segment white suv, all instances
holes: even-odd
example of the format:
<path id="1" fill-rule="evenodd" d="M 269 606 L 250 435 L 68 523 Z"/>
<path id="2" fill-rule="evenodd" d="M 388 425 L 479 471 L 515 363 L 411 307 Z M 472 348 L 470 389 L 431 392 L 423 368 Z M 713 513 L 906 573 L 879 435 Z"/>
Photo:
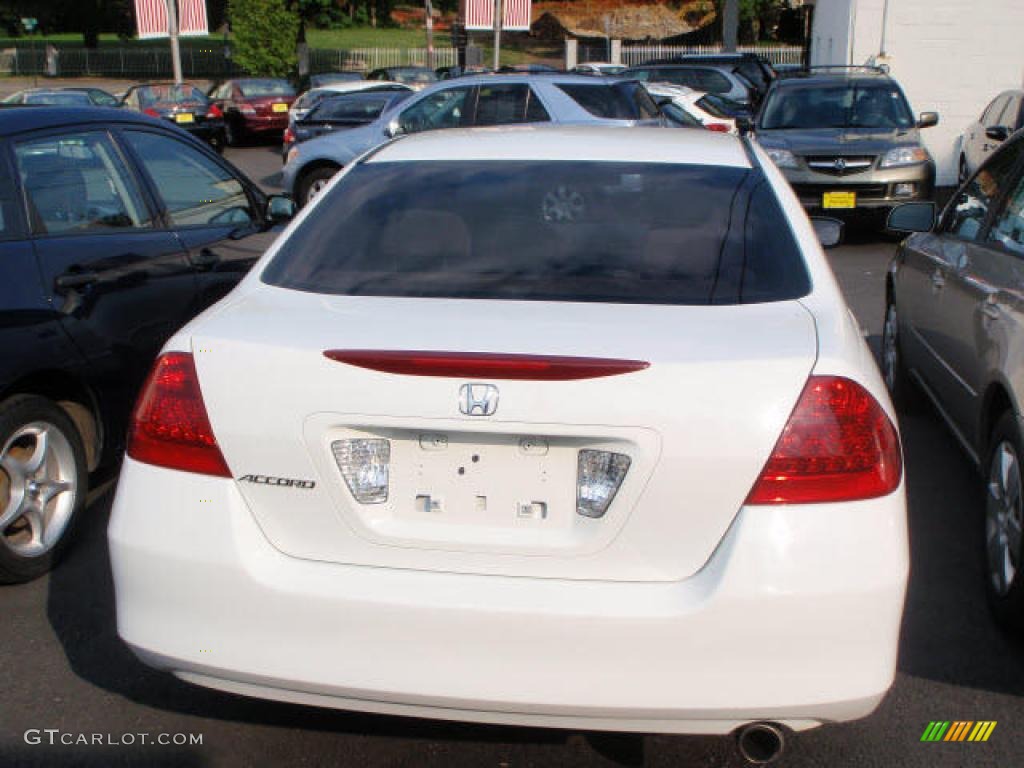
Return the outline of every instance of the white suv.
<path id="1" fill-rule="evenodd" d="M 528 127 L 425 133 L 390 143 L 347 168 L 288 229 L 235 291 L 169 341 L 137 404 L 109 532 L 120 634 L 143 660 L 191 682 L 260 697 L 383 713 L 587 729 L 722 733 L 764 722 L 800 729 L 865 716 L 875 708 L 892 683 L 909 561 L 901 451 L 890 399 L 799 202 L 761 148 L 727 134 L 646 129 Z"/>

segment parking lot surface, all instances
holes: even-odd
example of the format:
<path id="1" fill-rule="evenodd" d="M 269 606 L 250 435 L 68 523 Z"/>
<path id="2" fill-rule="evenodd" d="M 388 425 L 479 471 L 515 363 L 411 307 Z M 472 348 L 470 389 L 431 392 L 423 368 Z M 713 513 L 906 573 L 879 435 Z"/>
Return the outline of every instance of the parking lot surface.
<path id="1" fill-rule="evenodd" d="M 383 766 L 594 766 L 624 764 L 659 766 L 741 766 L 729 738 L 671 736 L 609 737 L 550 730 L 481 726 L 347 713 L 252 700 L 197 688 L 142 666 L 118 640 L 115 627 L 113 591 L 105 534 L 112 493 L 110 488 L 95 498 L 67 560 L 47 577 L 25 585 L 0 589 L 4 618 L 0 632 L 5 661 L 0 670 L 0 765 L 169 766 L 322 765 Z M 790 738 L 782 766 L 1013 766 L 1024 752 L 1024 649 L 994 628 L 985 605 L 979 519 L 982 512 L 982 483 L 935 413 L 924 408 L 902 421 L 908 483 L 912 570 L 902 633 L 898 676 L 892 691 L 876 714 L 859 722 L 822 728 Z M 848 243 L 829 255 L 850 304 L 877 354 L 883 307 L 884 273 L 896 243 L 855 229 Z M 257 146 L 228 150 L 226 157 L 269 191 L 278 191 L 280 160 L 278 147 Z M 987 743 L 921 743 L 922 731 L 933 720 L 997 721 Z M 178 733 L 202 744 L 142 743 L 173 740 Z M 758 642 L 757 625 L 746 628 L 752 645 Z M 280 653 L 302 653 L 302 648 L 281 648 Z"/>

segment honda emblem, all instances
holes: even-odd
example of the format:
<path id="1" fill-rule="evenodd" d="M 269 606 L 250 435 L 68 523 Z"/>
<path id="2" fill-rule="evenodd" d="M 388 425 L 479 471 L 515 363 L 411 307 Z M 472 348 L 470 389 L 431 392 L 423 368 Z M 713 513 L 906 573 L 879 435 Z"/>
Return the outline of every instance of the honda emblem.
<path id="1" fill-rule="evenodd" d="M 470 416 L 489 416 L 495 413 L 498 405 L 499 394 L 497 386 L 483 383 L 466 383 L 461 386 L 459 392 L 459 409 L 462 414 Z"/>

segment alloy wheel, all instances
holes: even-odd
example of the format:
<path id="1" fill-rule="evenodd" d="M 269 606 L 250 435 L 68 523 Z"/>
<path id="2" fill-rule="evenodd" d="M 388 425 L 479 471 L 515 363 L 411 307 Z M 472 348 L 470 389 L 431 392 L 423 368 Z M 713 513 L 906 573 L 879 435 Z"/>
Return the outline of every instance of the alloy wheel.
<path id="1" fill-rule="evenodd" d="M 78 480 L 74 452 L 67 437 L 55 425 L 37 420 L 23 426 L 13 434 L 0 451 L 0 541 L 11 553 L 28 558 L 42 556 L 58 543 L 73 514 L 78 488 Z"/>
<path id="2" fill-rule="evenodd" d="M 330 179 L 319 178 L 312 181 L 308 188 L 306 196 L 306 202 L 307 204 L 311 202 L 326 188 L 330 181 Z"/>
<path id="3" fill-rule="evenodd" d="M 1013 585 L 1020 566 L 1022 535 L 1022 499 L 1020 465 L 1013 443 L 1003 439 L 993 451 L 990 467 L 987 499 L 985 536 L 989 575 L 994 592 L 1001 597 L 1007 595 Z"/>

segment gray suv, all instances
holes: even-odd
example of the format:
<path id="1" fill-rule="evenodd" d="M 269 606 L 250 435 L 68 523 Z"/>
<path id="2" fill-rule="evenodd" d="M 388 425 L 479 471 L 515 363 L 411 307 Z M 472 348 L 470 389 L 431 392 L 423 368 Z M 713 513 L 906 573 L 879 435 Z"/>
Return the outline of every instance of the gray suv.
<path id="1" fill-rule="evenodd" d="M 881 70 L 856 68 L 810 72 L 802 76 L 774 81 L 756 119 L 756 137 L 792 185 L 805 208 L 827 211 L 830 215 L 885 211 L 902 202 L 932 198 L 936 166 L 921 141 L 920 129 L 938 124 L 938 114 L 929 111 L 915 118 L 900 87 Z"/>
<path id="2" fill-rule="evenodd" d="M 883 334 L 883 373 L 900 409 L 916 405 L 921 390 L 929 397 L 986 479 L 985 514 L 977 520 L 984 536 L 989 601 L 999 622 L 1024 631 L 1024 545 L 1024 496 L 1021 464 L 1024 459 L 1024 290 L 1024 130 L 1011 137 L 953 197 L 936 223 L 933 204 L 918 203 L 897 207 L 888 219 L 891 230 L 916 232 L 899 247 L 889 269 L 886 284 L 887 306 Z"/>
<path id="3" fill-rule="evenodd" d="M 591 75 L 486 75 L 456 78 L 432 86 L 386 110 L 373 123 L 308 141 L 289 150 L 283 172 L 283 184 L 300 206 L 306 204 L 322 190 L 337 171 L 365 152 L 400 135 L 435 129 L 534 123 L 627 125 L 665 125 L 658 107 L 640 82 L 598 79 Z"/>

